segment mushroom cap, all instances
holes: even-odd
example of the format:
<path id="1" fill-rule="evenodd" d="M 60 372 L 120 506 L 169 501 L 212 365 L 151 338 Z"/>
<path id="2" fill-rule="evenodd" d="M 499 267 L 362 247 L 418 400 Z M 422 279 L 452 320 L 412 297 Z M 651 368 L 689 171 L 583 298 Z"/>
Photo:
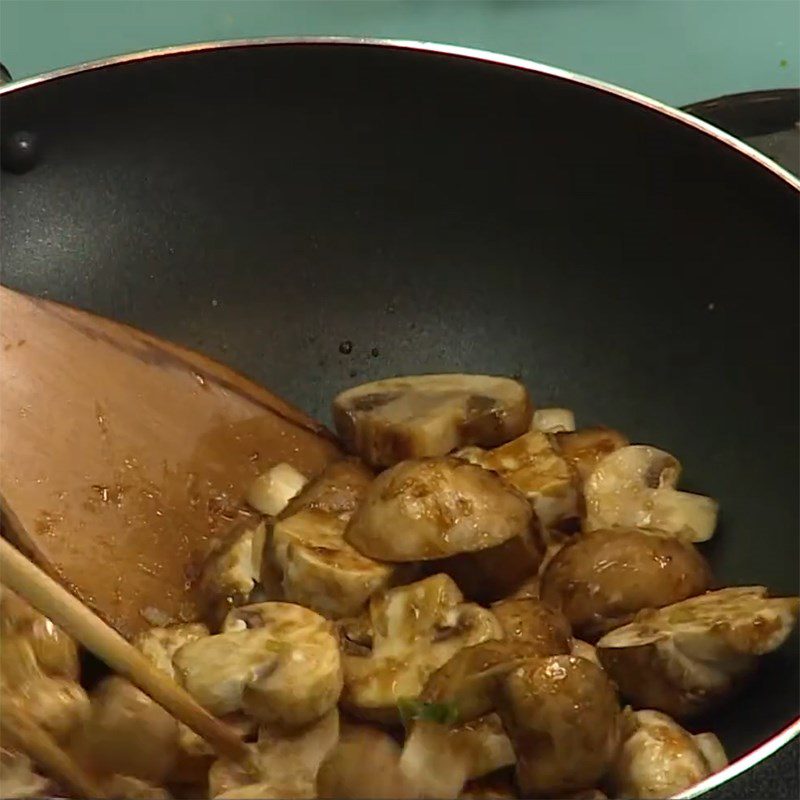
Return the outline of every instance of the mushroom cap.
<path id="1" fill-rule="evenodd" d="M 551 435 L 551 441 L 555 449 L 576 472 L 583 482 L 603 457 L 616 450 L 629 444 L 628 439 L 622 434 L 614 429 L 601 426 L 595 426 L 569 431 L 558 431 Z"/>
<path id="2" fill-rule="evenodd" d="M 667 715 L 656 711 L 644 710 L 626 713 L 624 739 L 610 770 L 608 780 L 616 795 L 628 798 L 658 798 L 673 797 L 707 777 L 722 766 L 719 754 L 726 760 L 718 739 L 712 734 L 703 734 L 702 747 L 698 737 L 693 736 Z M 713 748 L 715 754 L 715 765 L 710 764 L 703 751 L 703 747 Z M 707 737 L 713 737 L 714 744 Z"/>
<path id="3" fill-rule="evenodd" d="M 418 697 L 430 675 L 464 647 L 501 636 L 501 626 L 490 612 L 474 604 L 463 602 L 463 596 L 451 578 L 440 573 L 415 583 L 398 587 L 374 596 L 370 602 L 367 613 L 358 618 L 341 621 L 339 629 L 342 641 L 345 684 L 342 701 L 347 708 L 361 717 L 387 722 L 398 722 L 398 700 Z"/>
<path id="4" fill-rule="evenodd" d="M 589 532 L 576 537 L 561 548 L 548 563 L 540 579 L 540 596 L 545 603 L 562 611 L 573 627 L 577 635 L 592 641 L 609 630 L 627 623 L 642 608 L 657 608 L 703 593 L 711 584 L 711 573 L 706 561 L 693 545 L 664 534 L 633 529 L 616 528 Z"/>
<path id="5" fill-rule="evenodd" d="M 497 473 L 509 484 L 526 496 L 532 505 L 543 528 L 577 529 L 582 507 L 575 474 L 563 457 L 555 450 L 548 435 L 538 430 L 533 430 L 491 451 L 485 451 L 478 448 L 468 448 L 454 454 L 458 457 Z"/>
<path id="6" fill-rule="evenodd" d="M 125 774 L 156 783 L 162 783 L 174 765 L 177 754 L 178 723 L 171 715 L 132 684 L 121 677 L 114 675 L 103 680 L 91 694 L 91 714 L 79 737 L 78 748 L 90 763 L 101 765 L 104 771 Z"/>
<path id="7" fill-rule="evenodd" d="M 491 610 L 500 623 L 506 639 L 522 641 L 530 646 L 531 655 L 546 656 L 570 653 L 571 633 L 570 623 L 559 610 L 533 598 L 506 599 L 492 605 Z"/>
<path id="8" fill-rule="evenodd" d="M 669 453 L 647 445 L 630 445 L 616 450 L 600 459 L 585 481 L 584 490 L 586 505 L 585 530 L 591 530 L 618 527 L 629 527 L 663 531 L 692 542 L 706 541 L 713 535 L 718 515 L 718 504 L 711 498 L 675 489 L 681 470 L 680 463 Z"/>
<path id="9" fill-rule="evenodd" d="M 471 445 L 494 447 L 523 433 L 532 421 L 530 400 L 524 386 L 513 379 L 483 375 L 439 374 L 400 377 L 381 380 L 351 388 L 339 394 L 333 401 L 333 416 L 337 432 L 349 450 L 360 455 L 369 465 L 387 467 L 407 459 L 444 455 L 460 447 Z"/>
<path id="10" fill-rule="evenodd" d="M 544 658 L 530 659 L 510 672 L 502 682 L 499 697 L 499 712 L 517 755 L 517 778 L 522 794 L 550 796 L 596 786 L 608 768 L 619 744 L 621 714 L 614 687 L 602 669 L 583 659 L 566 654 Z"/>
<path id="11" fill-rule="evenodd" d="M 486 550 L 529 533 L 532 512 L 524 497 L 491 472 L 457 459 L 447 458 L 404 461 L 385 471 L 375 479 L 349 523 L 344 537 L 359 551 L 372 558 L 393 562 L 442 559 L 462 553 Z"/>
<path id="12" fill-rule="evenodd" d="M 330 623 L 318 614 L 300 605 L 280 602 L 269 602 L 241 607 L 230 612 L 223 623 L 223 631 L 229 632 L 236 631 L 266 636 L 279 656 L 267 670 L 247 681 L 242 693 L 242 709 L 263 723 L 279 724 L 291 728 L 302 727 L 311 723 L 326 713 L 337 704 L 342 688 L 342 667 L 337 638 Z"/>
<path id="13" fill-rule="evenodd" d="M 387 586 L 393 574 L 393 567 L 364 556 L 344 539 L 344 532 L 351 517 L 372 479 L 371 473 L 353 459 L 332 464 L 294 500 L 274 524 L 265 556 L 281 583 L 285 599 L 302 604 L 332 619 L 355 615 L 362 609 L 371 595 Z"/>
<path id="14" fill-rule="evenodd" d="M 765 587 L 732 587 L 711 592 L 658 609 L 640 611 L 631 623 L 607 633 L 597 644 L 598 656 L 624 696 L 636 706 L 656 709 L 677 718 L 689 717 L 712 708 L 738 688 L 753 669 L 759 656 L 777 649 L 788 637 L 797 619 L 799 598 L 769 598 Z"/>

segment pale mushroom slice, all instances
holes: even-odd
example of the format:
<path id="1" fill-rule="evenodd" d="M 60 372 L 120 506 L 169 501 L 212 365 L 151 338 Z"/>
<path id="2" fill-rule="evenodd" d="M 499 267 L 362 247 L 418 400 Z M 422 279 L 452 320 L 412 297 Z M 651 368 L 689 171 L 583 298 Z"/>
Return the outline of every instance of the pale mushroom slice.
<path id="1" fill-rule="evenodd" d="M 709 733 L 693 736 L 667 715 L 654 710 L 626 711 L 622 744 L 610 769 L 607 780 L 616 795 L 627 798 L 668 798 L 679 794 L 725 766 L 727 761 L 723 748 L 716 736 Z"/>
<path id="2" fill-rule="evenodd" d="M 289 464 L 282 462 L 259 474 L 250 485 L 245 495 L 245 499 L 250 506 L 262 514 L 269 516 L 276 516 L 284 510 L 288 504 L 303 488 L 307 482 L 307 478 L 301 473 Z"/>
<path id="3" fill-rule="evenodd" d="M 414 720 L 404 745 L 400 761 L 400 769 L 424 797 L 455 798 L 459 796 L 466 782 L 514 764 L 516 759 L 510 742 L 497 715 L 491 714 L 454 726 L 448 724 L 425 719 Z"/>
<path id="4" fill-rule="evenodd" d="M 198 590 L 203 602 L 205 613 L 212 627 L 216 627 L 229 609 L 247 603 L 259 580 L 266 535 L 266 526 L 264 520 L 245 520 L 234 527 L 225 538 L 214 547 L 204 562 L 198 586 Z"/>
<path id="5" fill-rule="evenodd" d="M 561 432 L 570 432 L 575 431 L 576 426 L 574 413 L 569 409 L 554 407 L 549 407 L 545 408 L 539 408 L 534 411 L 532 419 L 531 428 L 547 434 L 553 434 Z"/>
<path id="6" fill-rule="evenodd" d="M 495 472 L 529 499 L 543 528 L 556 528 L 571 532 L 579 529 L 582 506 L 580 493 L 575 474 L 567 462 L 554 448 L 548 436 L 541 431 L 533 430 L 493 450 L 485 451 L 478 448 L 470 448 L 457 452 L 456 456 Z"/>
<path id="7" fill-rule="evenodd" d="M 628 445 L 628 439 L 617 430 L 602 426 L 596 426 L 573 430 L 558 431 L 551 435 L 550 439 L 555 449 L 577 473 L 581 481 L 585 481 L 600 460 L 608 454 Z"/>
<path id="8" fill-rule="evenodd" d="M 331 619 L 357 615 L 361 611 L 372 594 L 388 586 L 394 572 L 394 567 L 363 555 L 344 539 L 344 534 L 348 523 L 372 479 L 372 474 L 358 461 L 347 460 L 333 463 L 295 499 L 274 523 L 264 556 L 265 568 L 274 571 L 274 579 L 280 582 L 285 599 L 305 606 Z"/>
<path id="9" fill-rule="evenodd" d="M 779 648 L 789 635 L 797 619 L 800 602 L 796 597 L 770 598 L 764 586 L 727 588 L 711 592 L 656 610 L 640 611 L 631 623 L 608 633 L 597 642 L 598 657 L 627 700 L 636 706 L 659 710 L 679 719 L 693 716 L 716 706 L 735 691 L 754 669 L 758 657 Z"/>
<path id="10" fill-rule="evenodd" d="M 523 796 L 556 796 L 597 786 L 609 767 L 619 744 L 621 711 L 614 686 L 602 669 L 584 659 L 568 655 L 530 659 L 510 672 L 502 682 L 498 698 L 498 711 L 517 754 L 516 772 L 518 784 Z"/>
<path id="11" fill-rule="evenodd" d="M 210 635 L 208 627 L 202 623 L 180 623 L 165 627 L 155 627 L 137 634 L 132 640 L 132 644 L 155 666 L 173 679 L 178 679 L 172 658 L 178 649 L 184 645 Z M 182 723 L 178 723 L 177 734 L 178 750 L 175 760 L 174 770 L 169 774 L 169 778 L 182 781 L 196 778 L 198 774 L 205 776 L 213 750 L 209 744 L 190 728 Z M 141 703 L 146 701 L 140 697 Z"/>
<path id="12" fill-rule="evenodd" d="M 502 629 L 493 614 L 477 605 L 463 602 L 463 595 L 450 577 L 438 574 L 412 584 L 395 588 L 372 597 L 366 614 L 339 623 L 345 681 L 342 702 L 347 709 L 364 718 L 391 723 L 399 720 L 397 704 L 403 698 L 417 699 L 430 675 L 464 647 L 502 636 Z"/>
<path id="13" fill-rule="evenodd" d="M 272 726 L 262 726 L 259 730 L 258 742 L 247 746 L 251 756 L 247 763 L 221 758 L 213 763 L 208 774 L 209 796 L 213 798 L 220 797 L 314 797 L 317 774 L 320 766 L 339 742 L 339 713 L 334 707 L 323 716 L 307 726 L 290 731 Z M 264 794 L 236 794 L 237 790 L 259 785 Z M 280 790 L 290 793 L 281 795 Z"/>
<path id="14" fill-rule="evenodd" d="M 470 445 L 495 447 L 520 435 L 527 430 L 531 420 L 531 404 L 526 388 L 514 379 L 485 375 L 438 374 L 391 378 L 361 385 L 340 393 L 333 402 L 333 416 L 337 432 L 349 450 L 359 455 L 373 467 L 388 467 L 406 459 L 445 455 L 458 448 Z"/>
<path id="15" fill-rule="evenodd" d="M 231 611 L 223 624 L 223 631 L 266 635 L 280 656 L 267 671 L 249 680 L 242 691 L 242 710 L 264 724 L 277 724 L 289 728 L 303 727 L 324 715 L 336 705 L 342 690 L 343 680 L 342 666 L 337 637 L 331 624 L 317 613 L 300 605 L 280 602 L 269 602 L 242 607 Z"/>
<path id="16" fill-rule="evenodd" d="M 21 753 L 3 746 L 0 750 L 0 798 L 27 798 L 55 796 L 55 787 L 51 780 L 36 772 L 29 758 Z"/>
<path id="17" fill-rule="evenodd" d="M 441 560 L 440 570 L 452 574 L 466 594 L 474 599 L 491 600 L 504 596 L 538 568 L 544 548 L 531 508 L 523 496 L 494 473 L 456 458 L 431 458 L 402 462 L 380 474 L 370 486 L 347 527 L 344 538 L 361 553 L 371 558 L 396 563 Z"/>
<path id="18" fill-rule="evenodd" d="M 616 450 L 602 458 L 585 481 L 584 490 L 586 506 L 585 530 L 592 530 L 616 527 L 638 528 L 663 531 L 692 542 L 708 541 L 713 534 L 717 524 L 718 504 L 713 498 L 677 490 L 676 486 L 681 470 L 680 463 L 669 453 L 647 445 L 631 445 Z"/>

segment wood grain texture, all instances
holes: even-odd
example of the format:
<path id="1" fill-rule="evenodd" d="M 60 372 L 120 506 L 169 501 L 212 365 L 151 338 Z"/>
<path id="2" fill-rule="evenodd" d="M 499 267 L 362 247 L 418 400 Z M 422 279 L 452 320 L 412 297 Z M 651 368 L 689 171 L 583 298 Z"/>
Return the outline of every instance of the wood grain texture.
<path id="1" fill-rule="evenodd" d="M 214 539 L 223 536 L 243 511 L 239 500 L 250 479 L 273 464 L 285 461 L 311 476 L 340 454 L 334 438 L 324 427 L 235 371 L 205 357 L 122 324 L 50 301 L 32 298 L 0 286 L 0 493 L 28 535 L 19 543 L 51 576 L 56 577 L 120 632 L 128 636 L 148 626 L 141 611 L 155 608 L 173 621 L 196 619 L 199 609 L 192 589 L 201 563 Z"/>

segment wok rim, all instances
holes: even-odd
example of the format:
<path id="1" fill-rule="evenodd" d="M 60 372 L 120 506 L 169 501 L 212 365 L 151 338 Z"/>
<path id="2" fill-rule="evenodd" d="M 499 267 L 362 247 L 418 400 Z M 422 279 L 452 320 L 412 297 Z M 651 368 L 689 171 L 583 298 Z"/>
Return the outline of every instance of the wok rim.
<path id="1" fill-rule="evenodd" d="M 501 54 L 477 48 L 423 41 L 372 37 L 326 36 L 268 36 L 202 42 L 160 47 L 92 60 L 42 73 L 0 86 L 0 97 L 78 74 L 153 59 L 230 49 L 298 45 L 334 46 L 339 45 L 394 49 L 446 56 L 487 63 L 533 73 L 587 87 L 620 100 L 632 103 L 663 115 L 717 141 L 722 145 L 732 149 L 783 181 L 789 188 L 800 194 L 800 179 L 754 148 L 732 135 L 688 113 L 635 91 L 564 69 L 543 64 L 526 58 Z M 800 713 L 796 718 L 769 738 L 718 772 L 674 797 L 689 800 L 730 781 L 766 759 L 800 734 Z"/>
<path id="2" fill-rule="evenodd" d="M 38 74 L 0 86 L 0 97 L 35 86 L 78 74 L 120 65 L 160 58 L 229 49 L 295 45 L 346 45 L 414 51 L 448 56 L 498 65 L 538 74 L 584 86 L 657 112 L 712 138 L 746 157 L 779 178 L 793 190 L 800 193 L 800 179 L 759 151 L 732 135 L 686 112 L 638 92 L 561 68 L 551 66 L 522 57 L 506 55 L 483 49 L 424 41 L 375 37 L 327 36 L 267 36 L 219 40 L 158 47 L 88 61 Z"/>

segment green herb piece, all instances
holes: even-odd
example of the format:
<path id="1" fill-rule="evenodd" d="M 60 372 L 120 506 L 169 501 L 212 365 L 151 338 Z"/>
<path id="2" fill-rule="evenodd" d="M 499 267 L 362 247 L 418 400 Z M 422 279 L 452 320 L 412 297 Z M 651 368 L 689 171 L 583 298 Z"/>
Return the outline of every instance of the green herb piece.
<path id="1" fill-rule="evenodd" d="M 784 68 L 788 66 L 788 60 L 786 59 L 781 59 L 779 63 L 779 67 Z"/>
<path id="2" fill-rule="evenodd" d="M 447 725 L 452 725 L 458 721 L 459 715 L 457 706 L 452 703 L 445 703 L 427 702 L 412 698 L 400 698 L 397 705 L 403 723 L 406 728 L 414 721 L 427 721 Z"/>

